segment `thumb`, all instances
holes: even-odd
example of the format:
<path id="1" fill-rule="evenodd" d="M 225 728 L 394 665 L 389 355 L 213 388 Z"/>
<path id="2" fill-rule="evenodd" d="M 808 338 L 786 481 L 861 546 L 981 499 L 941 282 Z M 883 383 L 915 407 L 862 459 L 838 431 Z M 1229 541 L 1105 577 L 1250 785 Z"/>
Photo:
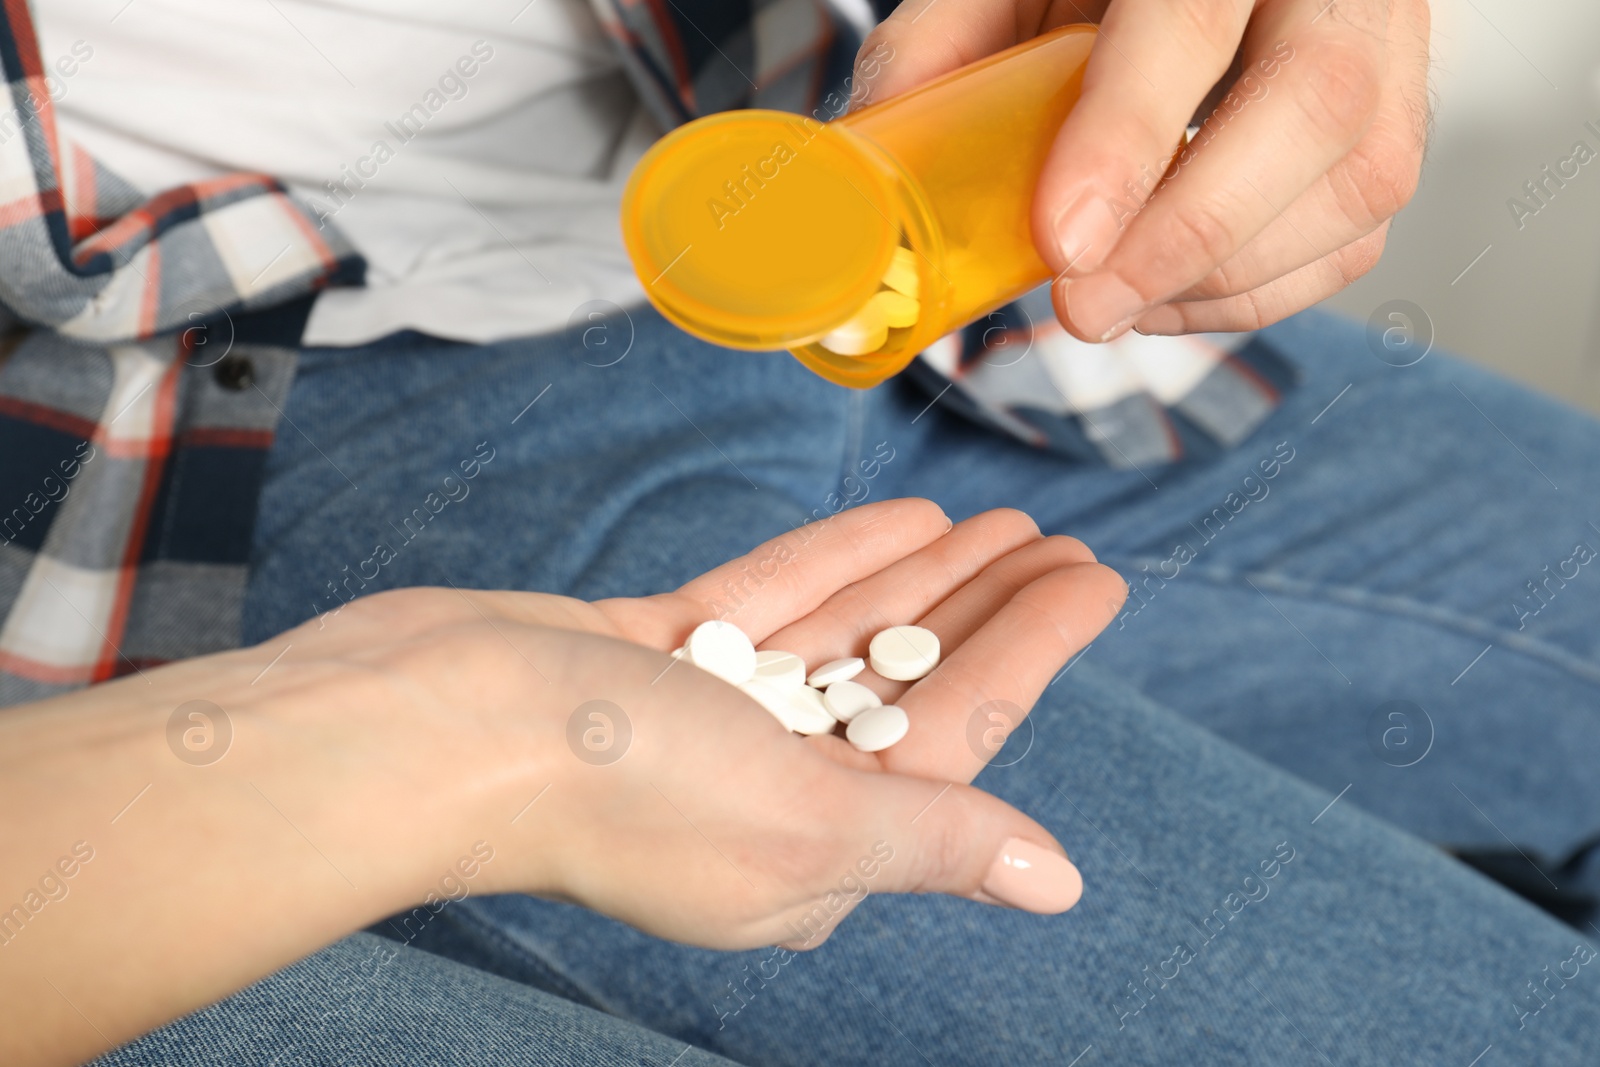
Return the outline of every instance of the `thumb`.
<path id="1" fill-rule="evenodd" d="M 1083 889 L 1081 874 L 1049 831 L 1011 805 L 973 786 L 882 774 L 879 781 L 880 791 L 895 794 L 875 809 L 885 814 L 879 835 L 896 849 L 897 862 L 885 866 L 886 879 L 876 888 L 889 892 L 939 892 L 1042 914 L 1058 914 L 1077 904 Z M 909 809 L 910 818 L 894 818 Z"/>
<path id="2" fill-rule="evenodd" d="M 1040 914 L 1058 914 L 1077 904 L 1083 889 L 1081 875 L 1051 834 L 1035 821 L 994 796 L 967 785 L 860 770 L 849 809 L 864 815 L 849 834 L 858 844 L 872 842 L 844 881 L 825 897 L 799 905 L 778 920 L 784 947 L 799 951 L 820 946 L 854 906 L 871 893 L 941 893 Z"/>

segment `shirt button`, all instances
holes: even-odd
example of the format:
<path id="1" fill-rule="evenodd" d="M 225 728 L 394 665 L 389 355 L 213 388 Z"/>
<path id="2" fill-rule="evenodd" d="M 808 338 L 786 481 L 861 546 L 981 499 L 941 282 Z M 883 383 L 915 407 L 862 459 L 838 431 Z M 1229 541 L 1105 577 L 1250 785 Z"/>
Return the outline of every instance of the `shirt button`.
<path id="1" fill-rule="evenodd" d="M 240 391 L 254 385 L 254 369 L 250 360 L 244 356 L 230 355 L 225 357 L 216 364 L 214 370 L 214 379 L 221 388 L 231 391 Z"/>

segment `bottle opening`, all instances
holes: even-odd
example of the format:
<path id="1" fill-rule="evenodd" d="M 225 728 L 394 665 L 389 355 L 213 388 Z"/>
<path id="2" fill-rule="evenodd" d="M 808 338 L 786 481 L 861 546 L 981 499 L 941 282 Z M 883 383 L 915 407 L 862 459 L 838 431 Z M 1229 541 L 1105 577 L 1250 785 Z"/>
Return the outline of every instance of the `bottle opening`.
<path id="1" fill-rule="evenodd" d="M 791 348 L 811 344 L 859 312 L 878 291 L 901 240 L 894 175 L 848 132 L 785 112 L 746 110 L 715 115 L 684 126 L 663 138 L 638 164 L 623 195 L 623 239 L 650 300 L 669 320 L 715 343 L 746 349 Z"/>

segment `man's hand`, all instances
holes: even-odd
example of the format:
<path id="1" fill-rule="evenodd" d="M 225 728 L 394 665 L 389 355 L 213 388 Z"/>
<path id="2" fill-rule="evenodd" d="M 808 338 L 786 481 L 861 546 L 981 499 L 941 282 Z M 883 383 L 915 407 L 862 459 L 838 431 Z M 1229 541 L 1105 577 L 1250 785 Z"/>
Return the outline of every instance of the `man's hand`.
<path id="1" fill-rule="evenodd" d="M 864 43 L 862 56 L 887 43 L 896 60 L 877 66 L 869 97 L 876 102 L 1055 27 L 1077 22 L 1100 22 L 1101 31 L 1085 75 L 1082 97 L 1058 134 L 1036 192 L 1032 221 L 1038 251 L 1057 273 L 1053 295 L 1057 316 L 1074 335 L 1089 341 L 1109 340 L 1131 328 L 1150 334 L 1249 330 L 1273 323 L 1338 291 L 1372 268 L 1381 253 L 1390 220 L 1415 190 L 1427 132 L 1428 5 L 1421 0 L 907 0 Z M 1179 148 L 1191 122 L 1201 127 L 1190 146 Z"/>

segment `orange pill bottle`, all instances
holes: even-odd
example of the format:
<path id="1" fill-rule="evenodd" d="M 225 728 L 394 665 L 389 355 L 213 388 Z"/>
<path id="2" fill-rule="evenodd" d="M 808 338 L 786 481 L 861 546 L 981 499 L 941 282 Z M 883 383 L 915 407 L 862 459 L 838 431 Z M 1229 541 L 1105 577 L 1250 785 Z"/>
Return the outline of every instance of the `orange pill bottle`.
<path id="1" fill-rule="evenodd" d="M 1051 274 L 1033 246 L 1029 217 L 1035 186 L 1057 130 L 1076 101 L 1096 30 L 1084 25 L 1061 28 L 975 63 L 900 96 L 824 124 L 796 114 L 758 110 L 725 112 L 691 122 L 662 138 L 638 163 L 623 194 L 622 225 L 625 244 L 650 301 L 666 318 L 698 337 L 723 346 L 755 350 L 787 349 L 810 369 L 841 386 L 870 387 L 899 372 L 930 343 L 1037 286 Z M 897 265 L 914 264 L 916 278 L 894 282 L 917 299 L 916 321 L 888 329 L 880 346 L 860 355 L 842 355 L 821 343 L 857 318 Z"/>

